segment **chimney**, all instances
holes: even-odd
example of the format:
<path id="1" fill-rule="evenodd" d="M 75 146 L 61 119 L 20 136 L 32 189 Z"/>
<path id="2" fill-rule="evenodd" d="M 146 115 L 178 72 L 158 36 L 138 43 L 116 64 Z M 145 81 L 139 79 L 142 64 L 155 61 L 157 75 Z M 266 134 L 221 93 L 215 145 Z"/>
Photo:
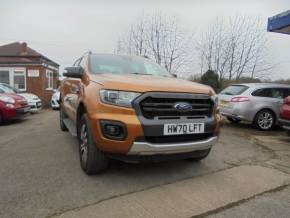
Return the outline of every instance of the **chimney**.
<path id="1" fill-rule="evenodd" d="M 24 41 L 21 45 L 21 52 L 22 54 L 26 54 L 27 52 L 27 43 L 25 42 Z"/>

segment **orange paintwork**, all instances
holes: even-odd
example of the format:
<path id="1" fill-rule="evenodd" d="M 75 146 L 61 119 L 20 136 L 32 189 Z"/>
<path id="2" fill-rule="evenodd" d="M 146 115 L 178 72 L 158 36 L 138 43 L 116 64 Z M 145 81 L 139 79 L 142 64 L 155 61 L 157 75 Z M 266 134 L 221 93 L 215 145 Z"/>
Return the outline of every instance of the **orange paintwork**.
<path id="1" fill-rule="evenodd" d="M 91 127 L 93 131 L 95 140 L 97 145 L 102 151 L 114 153 L 121 153 L 126 154 L 130 149 L 135 139 L 135 137 L 144 135 L 142 126 L 133 108 L 129 108 L 103 104 L 100 99 L 99 93 L 100 89 L 106 89 L 130 91 L 140 92 L 141 93 L 153 91 L 163 92 L 196 93 L 200 94 L 215 95 L 213 89 L 207 86 L 192 82 L 174 78 L 160 77 L 155 77 L 147 75 L 133 75 L 135 74 L 121 75 L 107 74 L 93 75 L 89 73 L 87 67 L 85 67 L 85 74 L 82 79 L 67 79 L 63 81 L 62 90 L 62 98 L 70 97 L 70 105 L 64 104 L 67 115 L 73 120 L 76 121 L 76 117 L 77 109 L 80 103 L 84 105 L 90 119 Z M 128 130 L 128 138 L 124 141 L 111 140 L 103 137 L 100 126 L 100 119 L 109 120 L 113 120 L 123 122 L 126 126 Z M 221 118 L 218 112 L 216 115 L 216 120 L 219 121 L 215 132 L 219 133 Z M 73 94 L 73 92 L 77 87 L 81 88 L 79 94 Z"/>

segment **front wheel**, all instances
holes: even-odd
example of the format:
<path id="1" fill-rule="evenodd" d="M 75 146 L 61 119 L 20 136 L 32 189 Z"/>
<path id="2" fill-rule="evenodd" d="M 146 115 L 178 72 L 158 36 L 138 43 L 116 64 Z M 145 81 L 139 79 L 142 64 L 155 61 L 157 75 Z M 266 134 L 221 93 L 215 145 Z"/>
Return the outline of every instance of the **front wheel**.
<path id="1" fill-rule="evenodd" d="M 257 128 L 261 130 L 266 131 L 270 130 L 274 127 L 275 123 L 275 116 L 273 112 L 269 110 L 261 110 L 260 113 L 259 111 L 255 117 L 254 123 Z"/>
<path id="2" fill-rule="evenodd" d="M 2 115 L 0 111 L 0 126 L 2 124 L 4 120 Z"/>
<path id="3" fill-rule="evenodd" d="M 60 129 L 63 131 L 68 131 L 68 130 L 65 124 L 64 123 L 64 119 L 67 118 L 65 113 L 63 107 L 60 107 L 59 115 L 60 125 Z"/>
<path id="4" fill-rule="evenodd" d="M 79 145 L 79 149 L 80 163 L 82 168 L 85 173 L 89 175 L 98 173 L 106 169 L 108 165 L 108 159 L 104 153 L 100 150 L 97 147 L 93 138 L 93 135 L 89 124 L 89 120 L 86 114 L 84 114 L 81 119 L 79 126 L 78 124 L 78 129 L 79 137 L 78 135 Z"/>

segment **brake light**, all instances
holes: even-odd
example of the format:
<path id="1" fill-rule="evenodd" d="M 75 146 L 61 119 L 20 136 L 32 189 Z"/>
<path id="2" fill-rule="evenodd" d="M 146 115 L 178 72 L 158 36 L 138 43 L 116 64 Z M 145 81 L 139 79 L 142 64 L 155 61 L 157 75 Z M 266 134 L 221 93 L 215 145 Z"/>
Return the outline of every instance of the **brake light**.
<path id="1" fill-rule="evenodd" d="M 231 102 L 245 102 L 251 100 L 247 97 L 241 96 L 239 97 L 235 97 L 231 99 Z"/>

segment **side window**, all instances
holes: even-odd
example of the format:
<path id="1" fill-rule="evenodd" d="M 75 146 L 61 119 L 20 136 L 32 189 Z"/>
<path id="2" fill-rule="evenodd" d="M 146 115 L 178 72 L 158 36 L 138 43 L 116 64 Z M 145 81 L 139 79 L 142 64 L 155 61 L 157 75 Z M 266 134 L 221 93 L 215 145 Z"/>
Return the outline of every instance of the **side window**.
<path id="1" fill-rule="evenodd" d="M 284 97 L 283 89 L 279 88 L 273 88 L 271 92 L 271 97 L 274 98 L 283 99 L 284 98 L 283 95 Z"/>
<path id="2" fill-rule="evenodd" d="M 253 92 L 252 95 L 252 96 L 261 97 L 272 97 L 271 94 L 271 89 L 269 88 L 261 88 L 263 89 L 259 89 Z"/>
<path id="3" fill-rule="evenodd" d="M 284 88 L 283 91 L 283 98 L 285 98 L 289 96 L 290 96 L 290 89 Z"/>

